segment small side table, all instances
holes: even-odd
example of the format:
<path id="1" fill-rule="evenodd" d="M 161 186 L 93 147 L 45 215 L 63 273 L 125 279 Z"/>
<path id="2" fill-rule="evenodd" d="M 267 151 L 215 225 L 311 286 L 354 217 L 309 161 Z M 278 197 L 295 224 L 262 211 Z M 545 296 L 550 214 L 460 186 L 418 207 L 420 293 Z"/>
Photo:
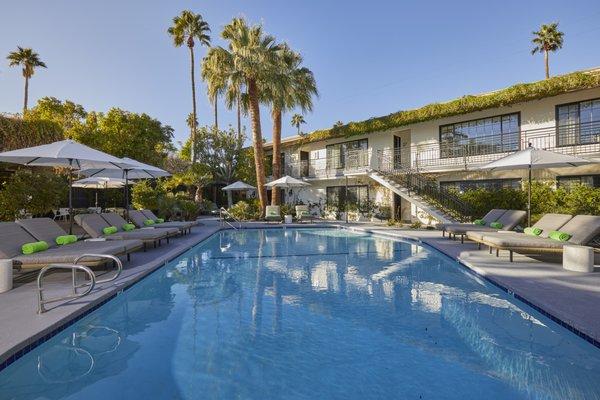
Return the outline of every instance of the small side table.
<path id="1" fill-rule="evenodd" d="M 293 221 L 292 216 L 293 215 L 285 215 L 284 218 L 284 223 L 287 224 L 292 224 Z"/>
<path id="2" fill-rule="evenodd" d="M 594 249 L 588 246 L 570 245 L 563 245 L 563 268 L 567 270 L 579 272 L 593 272 L 594 268 Z"/>
<path id="3" fill-rule="evenodd" d="M 6 292 L 12 289 L 13 285 L 13 261 L 10 259 L 0 259 L 0 293 Z"/>

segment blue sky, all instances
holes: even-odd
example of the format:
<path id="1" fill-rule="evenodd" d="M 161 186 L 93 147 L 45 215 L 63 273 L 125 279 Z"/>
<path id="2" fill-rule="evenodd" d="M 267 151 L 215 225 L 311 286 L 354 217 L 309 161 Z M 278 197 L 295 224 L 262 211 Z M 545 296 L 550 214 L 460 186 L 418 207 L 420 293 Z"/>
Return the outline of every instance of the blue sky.
<path id="1" fill-rule="evenodd" d="M 543 57 L 529 55 L 531 32 L 542 23 L 558 21 L 565 34 L 565 47 L 551 58 L 551 73 L 558 74 L 600 65 L 600 1 L 512 1 L 492 2 L 470 1 L 322 1 L 308 0 L 300 2 L 255 0 L 251 1 L 119 0 L 85 1 L 47 0 L 4 1 L 0 15 L 0 112 L 18 112 L 22 106 L 23 81 L 19 69 L 8 67 L 5 56 L 18 45 L 35 48 L 49 68 L 37 72 L 30 84 L 30 105 L 43 95 L 72 100 L 91 110 L 104 111 L 113 106 L 148 114 L 174 127 L 178 142 L 187 136 L 185 118 L 191 109 L 189 74 L 189 56 L 185 48 L 174 48 L 166 31 L 173 17 L 186 7 L 202 14 L 212 27 L 214 44 L 224 44 L 219 37 L 220 29 L 235 16 L 245 16 L 250 22 L 262 22 L 266 30 L 302 53 L 306 64 L 315 74 L 320 92 L 313 113 L 306 115 L 305 131 L 329 127 L 338 121 L 360 120 L 459 96 L 501 88 L 510 84 L 543 79 Z M 212 109 L 206 98 L 204 85 L 200 82 L 198 90 L 200 124 L 212 123 Z M 220 107 L 220 125 L 234 124 L 235 114 Z M 262 113 L 263 136 L 270 138 L 271 126 L 267 111 Z M 294 134 L 289 114 L 284 117 L 284 137 Z M 197 48 L 197 60 L 205 54 L 205 48 Z"/>

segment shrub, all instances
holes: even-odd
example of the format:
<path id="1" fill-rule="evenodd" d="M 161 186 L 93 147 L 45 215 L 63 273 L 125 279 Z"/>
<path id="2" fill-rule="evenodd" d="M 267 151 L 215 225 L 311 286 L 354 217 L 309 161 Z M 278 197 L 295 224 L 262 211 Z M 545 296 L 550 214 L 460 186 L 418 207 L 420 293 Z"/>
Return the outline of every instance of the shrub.
<path id="1" fill-rule="evenodd" d="M 259 219 L 260 215 L 260 202 L 256 199 L 246 201 L 240 201 L 238 202 L 228 209 L 229 213 L 235 218 L 242 221 L 251 220 L 255 220 Z"/>
<path id="2" fill-rule="evenodd" d="M 294 216 L 295 214 L 295 206 L 291 205 L 286 203 L 287 204 L 282 204 L 280 207 L 280 211 L 281 217 L 284 217 L 286 215 L 290 215 Z"/>
<path id="3" fill-rule="evenodd" d="M 562 191 L 561 198 L 564 202 L 562 209 L 565 213 L 576 215 L 582 214 L 595 215 L 600 215 L 600 188 L 594 188 L 583 185 L 575 185 L 568 191 Z"/>
<path id="4" fill-rule="evenodd" d="M 146 180 L 143 180 L 133 186 L 132 195 L 132 204 L 137 209 L 144 209 L 159 210 L 165 206 L 163 205 L 158 206 L 161 201 L 168 201 L 163 199 L 166 197 L 166 192 L 161 185 L 152 186 L 150 182 Z"/>
<path id="5" fill-rule="evenodd" d="M 505 188 L 497 190 L 488 190 L 480 188 L 481 189 L 469 190 L 459 195 L 459 197 L 473 208 L 474 216 L 477 218 L 482 218 L 491 208 L 514 209 L 525 209 L 527 199 L 526 192 L 518 189 Z"/>
<path id="6" fill-rule="evenodd" d="M 9 177 L 7 181 L 3 182 L 3 187 L 0 191 L 0 219 L 6 221 L 12 221 L 21 216 L 21 210 L 34 215 L 44 215 L 59 207 L 67 202 L 68 187 L 65 179 L 61 176 L 47 171 L 20 169 Z"/>

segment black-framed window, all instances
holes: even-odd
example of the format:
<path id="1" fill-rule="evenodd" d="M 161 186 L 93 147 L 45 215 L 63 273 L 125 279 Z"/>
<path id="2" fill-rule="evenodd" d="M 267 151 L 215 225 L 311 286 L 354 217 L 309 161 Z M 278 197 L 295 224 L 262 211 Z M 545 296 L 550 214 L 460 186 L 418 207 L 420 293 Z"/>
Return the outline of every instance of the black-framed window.
<path id="1" fill-rule="evenodd" d="M 592 99 L 573 103 L 558 105 L 556 107 L 557 140 L 558 146 L 563 146 L 583 144 L 600 143 L 600 99 Z"/>
<path id="2" fill-rule="evenodd" d="M 332 144 L 326 146 L 326 165 L 327 169 L 342 169 L 348 166 L 365 166 L 361 152 L 362 151 L 366 152 L 368 149 L 368 138 L 340 143 Z"/>
<path id="3" fill-rule="evenodd" d="M 440 144 L 440 158 L 461 157 L 467 155 L 478 155 L 498 153 L 518 150 L 520 143 L 520 113 L 507 114 L 450 124 L 440 126 L 439 138 Z"/>
<path id="4" fill-rule="evenodd" d="M 355 205 L 360 208 L 362 204 L 368 201 L 369 195 L 368 185 L 351 185 L 347 186 L 330 186 L 326 188 L 326 205 L 336 207 L 340 210 L 344 210 L 347 205 Z"/>
<path id="5" fill-rule="evenodd" d="M 273 170 L 273 155 L 268 153 L 265 157 L 265 175 L 268 176 L 272 176 Z M 283 153 L 280 153 L 280 173 L 285 176 L 285 153 L 281 152 Z"/>
<path id="6" fill-rule="evenodd" d="M 478 180 L 456 181 L 449 181 L 439 182 L 442 188 L 455 190 L 459 192 L 464 192 L 470 190 L 482 189 L 491 190 L 497 190 L 505 188 L 521 189 L 521 178 L 508 178 L 506 179 L 494 179 Z"/>
<path id="7" fill-rule="evenodd" d="M 592 187 L 596 188 L 600 188 L 600 175 L 579 175 L 575 176 L 557 176 L 557 186 L 563 188 L 569 189 L 571 187 L 575 185 L 583 185 Z"/>

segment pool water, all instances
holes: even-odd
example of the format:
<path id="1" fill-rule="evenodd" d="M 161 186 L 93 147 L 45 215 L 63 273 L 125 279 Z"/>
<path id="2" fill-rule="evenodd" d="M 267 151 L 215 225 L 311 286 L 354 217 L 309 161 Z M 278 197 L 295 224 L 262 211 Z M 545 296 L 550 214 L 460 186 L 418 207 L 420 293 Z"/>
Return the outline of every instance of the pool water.
<path id="1" fill-rule="evenodd" d="M 216 234 L 16 361 L 0 373 L 0 399 L 596 399 L 600 398 L 600 350 L 431 249 L 411 243 L 337 229 L 310 229 L 229 230 Z"/>

